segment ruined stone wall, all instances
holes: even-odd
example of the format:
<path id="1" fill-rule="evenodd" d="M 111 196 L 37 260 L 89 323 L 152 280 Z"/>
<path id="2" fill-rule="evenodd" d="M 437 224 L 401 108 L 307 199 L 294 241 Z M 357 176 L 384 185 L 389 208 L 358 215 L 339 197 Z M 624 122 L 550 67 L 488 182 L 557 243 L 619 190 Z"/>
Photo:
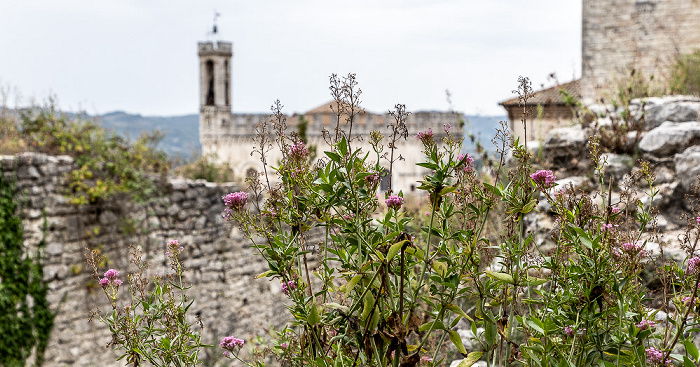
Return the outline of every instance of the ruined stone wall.
<path id="1" fill-rule="evenodd" d="M 593 99 L 614 92 L 616 82 L 628 79 L 632 68 L 647 77 L 654 75 L 656 80 L 664 79 L 676 56 L 690 52 L 700 47 L 700 4 L 695 0 L 583 0 L 582 47 L 582 93 L 584 98 Z"/>
<path id="2" fill-rule="evenodd" d="M 27 253 L 34 254 L 42 237 L 46 235 L 46 247 L 41 249 L 45 280 L 49 285 L 48 301 L 56 317 L 46 354 L 45 366 L 123 366 L 123 362 L 116 362 L 117 353 L 104 346 L 112 339 L 109 330 L 97 321 L 87 322 L 90 312 L 98 307 L 105 311 L 110 309 L 105 295 L 89 274 L 85 260 L 85 248 L 98 249 L 106 256 L 107 262 L 101 272 L 113 268 L 120 270 L 125 280 L 129 267 L 127 254 L 129 245 L 141 246 L 152 266 L 149 270 L 151 274 L 166 272 L 165 244 L 171 240 L 178 240 L 184 247 L 185 281 L 194 285 L 190 293 L 196 299 L 190 313 L 201 315 L 204 326 L 204 343 L 217 344 L 223 336 L 232 335 L 248 339 L 255 335 L 264 335 L 270 326 L 280 327 L 284 322 L 284 298 L 279 289 L 279 284 L 265 280 L 252 280 L 255 275 L 267 270 L 267 266 L 231 224 L 223 222 L 221 196 L 238 188 L 196 181 L 170 179 L 164 185 L 162 195 L 147 204 L 139 205 L 120 200 L 83 207 L 74 207 L 64 195 L 67 191 L 66 173 L 76 168 L 69 156 L 56 157 L 33 153 L 24 153 L 17 156 L 0 156 L 1 173 L 17 182 L 17 197 L 21 203 Z M 120 305 L 128 304 L 126 287 L 120 290 Z M 221 360 L 221 352 L 212 347 L 210 361 Z M 45 220 L 47 225 L 45 235 L 41 229 Z"/>

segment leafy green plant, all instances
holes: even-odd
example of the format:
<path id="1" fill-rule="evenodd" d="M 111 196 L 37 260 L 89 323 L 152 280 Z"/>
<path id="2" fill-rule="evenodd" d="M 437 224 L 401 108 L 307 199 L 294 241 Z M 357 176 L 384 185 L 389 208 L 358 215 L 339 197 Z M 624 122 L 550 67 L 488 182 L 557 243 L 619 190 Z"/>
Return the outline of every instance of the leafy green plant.
<path id="1" fill-rule="evenodd" d="M 343 104 L 349 128 L 336 134 L 321 165 L 312 166 L 304 143 L 282 133 L 286 123 L 277 103 L 271 123 L 284 158 L 275 171 L 282 183 L 278 184 L 252 176 L 248 192 L 231 193 L 224 198 L 226 219 L 238 222 L 270 267 L 261 277 L 276 278 L 290 301 L 291 325 L 279 334 L 278 356 L 292 366 L 414 366 L 420 363 L 438 365 L 445 361 L 444 343 L 450 343 L 464 356 L 460 366 L 469 366 L 482 358 L 491 365 L 578 366 L 664 365 L 673 361 L 694 365 L 700 358 L 684 336 L 697 325 L 691 316 L 700 274 L 700 258 L 693 257 L 686 272 L 669 264 L 665 278 L 677 280 L 664 296 L 680 311 L 673 315 L 673 325 L 656 326 L 649 296 L 638 278 L 642 267 L 652 259 L 645 248 L 644 233 L 654 216 L 633 198 L 624 203 L 612 203 L 602 176 L 601 143 L 595 138 L 591 144 L 591 155 L 601 192 L 591 195 L 569 188 L 556 189 L 552 171 L 532 171 L 529 152 L 516 141 L 510 148 L 515 162 L 503 176 L 499 168 L 491 181 L 477 180 L 468 158 L 460 154 L 461 138 L 450 135 L 438 142 L 430 129 L 415 135 L 422 143 L 426 161 L 417 164 L 428 171 L 419 188 L 429 198 L 430 220 L 417 231 L 403 205 L 403 195 L 388 192 L 382 201 L 375 195 L 381 160 L 394 155 L 395 140 L 389 140 L 385 152 L 382 133 L 373 132 L 369 139 L 373 152 L 352 149 L 352 111 L 359 111 L 353 74 L 331 89 L 339 106 Z M 525 231 L 524 217 L 535 210 L 539 195 L 545 196 L 556 216 L 556 227 L 546 247 Z M 484 231 L 490 212 L 498 208 L 503 226 L 495 241 Z M 468 351 L 455 327 L 464 319 L 473 330 L 475 350 Z M 402 131 L 405 118 L 403 106 L 397 106 L 390 131 Z M 652 199 L 656 193 L 648 165 L 642 163 L 641 178 L 646 179 Z M 312 271 L 307 264 L 312 253 L 320 265 Z M 321 230 L 323 242 L 310 243 L 313 233 Z M 236 348 L 226 343 L 226 354 L 237 359 Z M 700 225 L 692 222 L 688 233 L 697 237 Z M 681 343 L 686 354 L 670 354 Z"/>
<path id="2" fill-rule="evenodd" d="M 28 357 L 34 352 L 36 365 L 41 365 L 44 360 L 44 355 L 53 325 L 54 315 L 49 306 L 47 299 L 48 286 L 43 280 L 43 267 L 41 263 L 41 252 L 45 246 L 43 239 L 38 246 L 37 253 L 33 255 L 26 253 L 23 242 L 22 218 L 18 213 L 18 208 L 14 198 L 15 194 L 15 186 L 0 173 L 0 311 L 0 352 L 0 364 L 6 366 L 24 366 Z"/>
<path id="3" fill-rule="evenodd" d="M 66 154 L 74 157 L 78 169 L 70 171 L 69 178 L 72 202 L 78 205 L 92 204 L 119 194 L 125 194 L 139 202 L 147 200 L 158 194 L 157 175 L 164 175 L 169 169 L 166 154 L 156 148 L 156 144 L 162 137 L 160 133 L 144 134 L 131 144 L 114 134 L 106 131 L 91 121 L 71 120 L 56 111 L 52 104 L 44 108 L 31 108 L 20 111 L 20 129 L 28 145 L 38 151 L 50 154 Z"/>
<path id="4" fill-rule="evenodd" d="M 102 260 L 99 252 L 94 250 L 86 254 L 87 261 L 93 272 L 93 276 L 98 282 L 111 304 L 111 312 L 102 314 L 100 310 L 95 311 L 91 317 L 97 317 L 99 321 L 107 325 L 113 334 L 113 338 L 110 344 L 123 352 L 118 360 L 125 359 L 127 363 L 137 366 L 147 363 L 154 366 L 193 366 L 199 363 L 199 353 L 203 347 L 212 347 L 201 342 L 202 323 L 198 316 L 194 321 L 187 313 L 194 300 L 189 298 L 186 292 L 190 287 L 185 285 L 182 278 L 183 268 L 179 255 L 185 250 L 177 241 L 171 241 L 167 246 L 166 253 L 172 272 L 164 277 L 156 275 L 149 279 L 143 273 L 150 265 L 142 260 L 144 254 L 138 247 L 130 247 L 130 263 L 137 269 L 127 277 L 130 302 L 122 307 L 117 306 L 120 288 L 123 283 L 119 278 L 120 272 L 111 268 L 100 277 L 98 269 Z"/>
<path id="5" fill-rule="evenodd" d="M 669 86 L 672 93 L 683 94 L 700 95 L 700 51 L 696 51 L 691 53 L 677 57 L 675 62 L 671 70 L 671 74 L 669 82 Z"/>

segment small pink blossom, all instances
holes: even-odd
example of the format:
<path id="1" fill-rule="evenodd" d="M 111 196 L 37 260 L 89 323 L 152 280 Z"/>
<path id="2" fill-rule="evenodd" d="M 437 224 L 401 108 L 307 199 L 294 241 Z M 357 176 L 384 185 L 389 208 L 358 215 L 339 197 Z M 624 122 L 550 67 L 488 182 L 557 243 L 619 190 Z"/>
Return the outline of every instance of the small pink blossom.
<path id="1" fill-rule="evenodd" d="M 601 226 L 601 230 L 606 231 L 613 229 L 617 227 L 619 227 L 619 225 L 615 225 L 610 223 L 606 224 L 602 224 Z"/>
<path id="2" fill-rule="evenodd" d="M 664 352 L 653 347 L 650 347 L 646 349 L 647 360 L 647 364 L 651 366 L 670 366 L 671 362 L 669 359 L 663 360 Z"/>
<path id="3" fill-rule="evenodd" d="M 294 280 L 291 280 L 285 283 L 284 281 L 281 285 L 280 288 L 283 293 L 288 296 L 292 291 L 296 289 L 296 284 Z"/>
<path id="4" fill-rule="evenodd" d="M 282 349 L 286 349 L 288 347 L 288 343 L 284 342 L 280 344 L 280 346 Z"/>
<path id="5" fill-rule="evenodd" d="M 548 189 L 554 187 L 556 178 L 551 170 L 538 170 L 530 176 L 531 178 L 540 189 Z"/>
<path id="6" fill-rule="evenodd" d="M 618 207 L 613 207 L 611 210 L 613 214 L 616 214 L 621 212 L 621 209 Z"/>
<path id="7" fill-rule="evenodd" d="M 564 334 L 570 337 L 573 337 L 575 333 L 573 328 L 571 327 L 572 325 L 570 326 L 566 326 L 564 329 Z"/>
<path id="8" fill-rule="evenodd" d="M 302 161 L 306 159 L 309 155 L 309 151 L 308 149 L 302 141 L 298 141 L 290 147 L 290 157 L 295 161 Z"/>
<path id="9" fill-rule="evenodd" d="M 244 340 L 236 338 L 232 336 L 227 336 L 222 339 L 220 343 L 220 347 L 224 349 L 224 356 L 228 357 L 236 348 L 241 348 L 244 344 Z"/>
<path id="10" fill-rule="evenodd" d="M 223 217 L 227 220 L 232 220 L 234 212 L 242 211 L 245 207 L 249 195 L 246 192 L 241 191 L 233 193 L 230 193 L 222 197 L 223 200 L 226 207 L 224 211 Z"/>
<path id="11" fill-rule="evenodd" d="M 641 330 L 644 330 L 655 327 L 655 322 L 650 320 L 643 320 L 639 323 L 635 324 L 635 326 Z"/>
<path id="12" fill-rule="evenodd" d="M 688 261 L 687 273 L 692 275 L 697 274 L 697 273 L 700 268 L 700 257 L 695 256 Z"/>
<path id="13" fill-rule="evenodd" d="M 391 195 L 385 200 L 385 204 L 390 208 L 395 210 L 399 210 L 401 207 L 403 203 L 403 198 L 399 196 L 395 195 Z"/>
<path id="14" fill-rule="evenodd" d="M 99 283 L 102 288 L 106 288 L 110 283 L 110 280 L 107 278 L 101 278 L 99 281 Z"/>
<path id="15" fill-rule="evenodd" d="M 460 162 L 464 159 L 465 160 L 463 170 L 467 172 L 471 171 L 473 168 L 472 166 L 474 161 L 473 156 L 472 158 L 469 154 L 463 155 L 465 154 L 459 154 L 457 157 L 457 161 Z"/>
<path id="16" fill-rule="evenodd" d="M 645 257 L 647 254 L 646 250 L 644 249 L 642 244 L 636 243 L 632 243 L 626 242 L 628 243 L 624 243 L 620 246 L 622 247 L 622 251 L 630 257 L 632 258 L 637 257 Z"/>
<path id="17" fill-rule="evenodd" d="M 433 362 L 433 359 L 431 357 L 427 356 L 422 356 L 420 360 L 421 363 L 429 363 Z"/>
<path id="18" fill-rule="evenodd" d="M 451 124 L 447 123 L 443 123 L 443 128 L 446 133 L 450 131 L 451 127 L 452 127 Z"/>
<path id="19" fill-rule="evenodd" d="M 434 135 L 431 129 L 429 127 L 427 130 L 421 131 L 416 134 L 416 138 L 417 138 L 425 145 L 429 145 L 434 143 L 433 139 Z"/>
<path id="20" fill-rule="evenodd" d="M 377 172 L 374 173 L 369 175 L 365 177 L 365 184 L 370 188 L 374 188 L 377 184 L 378 183 L 380 178 L 380 174 Z"/>

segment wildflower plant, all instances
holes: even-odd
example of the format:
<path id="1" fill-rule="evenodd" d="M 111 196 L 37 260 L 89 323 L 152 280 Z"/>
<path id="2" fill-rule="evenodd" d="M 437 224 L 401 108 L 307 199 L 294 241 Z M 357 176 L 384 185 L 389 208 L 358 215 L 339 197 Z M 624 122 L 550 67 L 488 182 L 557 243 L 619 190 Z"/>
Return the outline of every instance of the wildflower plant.
<path id="1" fill-rule="evenodd" d="M 164 250 L 172 272 L 164 276 L 156 275 L 149 278 L 144 274 L 150 265 L 144 262 L 142 251 L 136 247 L 130 247 L 130 262 L 137 270 L 127 275 L 125 284 L 120 278 L 120 272 L 114 269 L 107 270 L 101 278 L 97 269 L 102 262 L 102 257 L 97 250 L 89 251 L 86 255 L 88 264 L 110 302 L 111 312 L 103 313 L 99 310 L 92 313 L 90 320 L 95 318 L 109 327 L 113 339 L 107 344 L 122 352 L 118 360 L 125 359 L 126 363 L 135 366 L 145 365 L 160 366 L 192 366 L 199 363 L 199 353 L 202 348 L 212 346 L 203 344 L 201 340 L 203 326 L 199 316 L 193 318 L 187 314 L 194 300 L 187 296 L 187 291 L 190 287 L 183 283 L 184 268 L 180 256 L 185 249 L 176 241 L 170 241 Z M 119 300 L 126 300 L 122 306 Z"/>
<path id="2" fill-rule="evenodd" d="M 275 354 L 292 366 L 394 366 L 439 365 L 448 359 L 447 343 L 464 357 L 459 367 L 468 367 L 481 358 L 491 365 L 559 366 L 696 365 L 700 357 L 687 332 L 696 326 L 694 319 L 700 263 L 690 260 L 687 273 L 646 249 L 647 233 L 653 226 L 653 210 L 643 206 L 630 189 L 621 194 L 624 202 L 611 202 L 611 184 L 604 179 L 598 140 L 592 139 L 589 145 L 598 189 L 593 195 L 571 187 L 557 187 L 553 171 L 533 168 L 528 150 L 502 132 L 502 155 L 511 150 L 514 163 L 507 168 L 503 157 L 491 177 L 479 176 L 472 166 L 474 159 L 461 153 L 462 137 L 453 135 L 447 123 L 441 140 L 429 129 L 410 135 L 405 127 L 405 107 L 398 105 L 385 142 L 383 133 L 373 131 L 364 147 L 351 133 L 356 111 L 361 111 L 354 74 L 345 78 L 331 77 L 332 107 L 339 112 L 335 132 L 323 132 L 329 145 L 314 165 L 294 137 L 284 132 L 285 121 L 279 102 L 274 105 L 271 126 L 258 131 L 276 131 L 274 140 L 284 157 L 274 171 L 249 178 L 249 205 L 226 205 L 226 218 L 237 223 L 268 263 L 270 269 L 258 277 L 277 278 L 289 302 L 292 323 L 280 333 Z M 387 191 L 381 206 L 377 184 L 384 160 L 393 166 L 397 141 L 395 131 L 402 131 L 400 137 L 417 139 L 423 147 L 425 175 L 418 188 L 429 201 L 428 219 L 423 226 L 403 208 L 403 194 Z M 525 229 L 525 217 L 535 211 L 539 200 L 547 200 L 556 219 L 556 226 L 543 243 Z M 665 264 L 665 290 L 662 296 L 650 294 L 638 276 L 651 260 Z M 677 302 L 676 310 L 663 325 L 655 324 L 652 296 Z M 652 201 L 657 192 L 649 166 L 643 162 L 636 178 L 646 180 Z M 469 351 L 455 327 L 465 321 L 475 335 Z M 502 230 L 494 235 L 489 227 L 495 214 Z M 269 145 L 256 151 L 264 162 Z M 689 235 L 697 237 L 698 226 L 693 221 Z M 680 345 L 685 354 L 671 354 Z"/>

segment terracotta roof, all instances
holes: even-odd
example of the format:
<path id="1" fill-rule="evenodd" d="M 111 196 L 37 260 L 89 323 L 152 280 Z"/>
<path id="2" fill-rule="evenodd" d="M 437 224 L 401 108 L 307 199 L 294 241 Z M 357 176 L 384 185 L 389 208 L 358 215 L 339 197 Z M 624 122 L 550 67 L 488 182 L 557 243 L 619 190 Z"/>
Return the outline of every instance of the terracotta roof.
<path id="1" fill-rule="evenodd" d="M 580 79 L 578 79 L 573 81 L 555 86 L 535 92 L 532 98 L 528 99 L 527 105 L 547 105 L 558 104 L 563 105 L 564 103 L 560 90 L 564 90 L 575 97 L 581 99 Z M 515 106 L 519 105 L 519 101 L 517 97 L 498 103 L 503 106 Z"/>

